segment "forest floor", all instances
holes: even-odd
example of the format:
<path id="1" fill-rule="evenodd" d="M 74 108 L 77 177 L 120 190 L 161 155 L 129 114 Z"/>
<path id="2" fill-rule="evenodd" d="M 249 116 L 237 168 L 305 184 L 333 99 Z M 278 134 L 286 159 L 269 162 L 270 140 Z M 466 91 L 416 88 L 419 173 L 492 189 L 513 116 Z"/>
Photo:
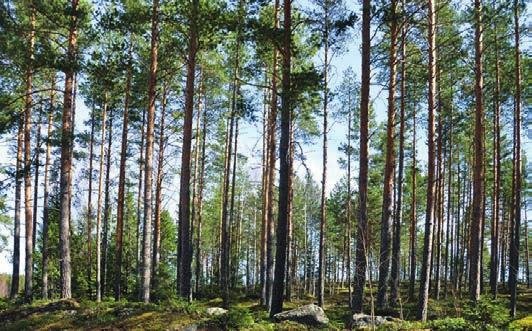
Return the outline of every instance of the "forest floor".
<path id="1" fill-rule="evenodd" d="M 98 304 L 91 301 L 61 300 L 51 301 L 36 301 L 31 304 L 19 304 L 0 300 L 0 330 L 184 330 L 191 325 L 193 330 L 311 330 L 311 328 L 292 322 L 274 323 L 263 308 L 257 304 L 257 299 L 243 294 L 232 298 L 232 303 L 227 314 L 218 316 L 208 316 L 205 311 L 209 307 L 221 307 L 221 298 L 198 300 L 193 303 L 177 300 L 169 300 L 156 304 L 122 301 L 118 302 L 106 301 Z M 502 293 L 496 301 L 485 296 L 475 309 L 464 299 L 450 297 L 436 301 L 431 299 L 429 303 L 429 323 L 414 322 L 417 301 L 402 303 L 398 309 L 378 312 L 377 315 L 390 315 L 403 318 L 404 322 L 386 325 L 377 330 L 532 330 L 532 289 L 521 288 L 518 298 L 518 317 L 513 320 L 508 317 L 508 299 L 506 294 Z M 326 330 L 345 330 L 350 314 L 347 304 L 348 297 L 345 289 L 330 296 L 324 308 L 330 323 Z M 314 298 L 306 297 L 285 303 L 284 308 L 290 309 L 312 302 Z M 370 304 L 370 296 L 366 304 Z"/>

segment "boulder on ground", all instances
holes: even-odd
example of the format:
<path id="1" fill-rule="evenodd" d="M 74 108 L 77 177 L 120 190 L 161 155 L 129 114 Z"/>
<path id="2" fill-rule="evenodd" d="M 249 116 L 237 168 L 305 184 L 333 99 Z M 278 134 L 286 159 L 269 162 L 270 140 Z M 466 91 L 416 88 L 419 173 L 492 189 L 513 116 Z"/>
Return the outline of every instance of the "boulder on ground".
<path id="1" fill-rule="evenodd" d="M 360 313 L 352 314 L 351 324 L 351 328 L 358 329 L 371 328 L 382 325 L 388 323 L 400 322 L 400 320 L 396 318 L 389 316 L 373 316 Z"/>
<path id="2" fill-rule="evenodd" d="M 329 321 L 324 312 L 322 308 L 314 304 L 307 304 L 309 305 L 302 306 L 295 309 L 279 313 L 274 315 L 274 319 L 277 321 L 292 321 L 311 326 L 326 326 Z"/>
<path id="3" fill-rule="evenodd" d="M 226 309 L 218 307 L 211 307 L 206 309 L 206 314 L 210 316 L 216 316 L 226 314 L 228 311 Z"/>

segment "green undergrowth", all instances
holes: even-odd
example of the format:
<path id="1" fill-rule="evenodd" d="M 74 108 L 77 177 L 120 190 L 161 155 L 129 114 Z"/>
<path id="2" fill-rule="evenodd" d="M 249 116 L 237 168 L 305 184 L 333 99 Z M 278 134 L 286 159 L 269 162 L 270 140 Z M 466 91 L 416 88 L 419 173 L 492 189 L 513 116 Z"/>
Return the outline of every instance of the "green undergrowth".
<path id="1" fill-rule="evenodd" d="M 265 309 L 259 305 L 256 296 L 248 296 L 241 294 L 232 296 L 232 303 L 227 314 L 213 317 L 205 314 L 206 307 L 222 307 L 222 300 L 217 297 L 207 298 L 190 303 L 186 300 L 172 299 L 157 303 L 147 304 L 123 300 L 118 302 L 109 300 L 99 303 L 86 300 L 60 300 L 50 301 L 36 300 L 30 304 L 0 300 L 0 330 L 99 330 L 103 329 L 118 330 L 181 330 L 191 325 L 196 325 L 199 330 L 317 330 L 294 322 L 273 323 Z M 508 313 L 508 297 L 503 293 L 495 300 L 485 295 L 475 306 L 467 300 L 452 295 L 437 301 L 431 299 L 429 303 L 429 320 L 426 324 L 415 320 L 417 301 L 402 300 L 396 308 L 374 312 L 378 315 L 389 315 L 403 319 L 403 322 L 384 325 L 375 330 L 420 330 L 451 331 L 532 330 L 532 317 L 530 310 L 532 291 L 525 290 L 519 295 L 518 316 L 512 320 Z M 337 293 L 329 296 L 325 306 L 325 311 L 330 321 L 329 326 L 323 330 L 345 330 L 351 315 L 349 310 L 346 290 L 340 289 Z M 285 303 L 284 308 L 290 309 L 316 301 L 313 297 L 306 296 Z M 365 312 L 371 311 L 371 301 L 369 295 L 365 304 Z"/>

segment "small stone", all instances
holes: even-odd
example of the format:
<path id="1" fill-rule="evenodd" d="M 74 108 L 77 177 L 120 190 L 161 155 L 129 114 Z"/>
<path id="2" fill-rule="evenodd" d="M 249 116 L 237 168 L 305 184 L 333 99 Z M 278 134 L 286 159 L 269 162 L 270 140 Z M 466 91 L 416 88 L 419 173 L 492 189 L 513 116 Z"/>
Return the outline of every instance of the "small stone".
<path id="1" fill-rule="evenodd" d="M 226 314 L 228 311 L 226 309 L 218 307 L 211 307 L 206 309 L 206 314 L 210 316 L 216 316 Z"/>
<path id="2" fill-rule="evenodd" d="M 400 320 L 389 316 L 372 316 L 360 313 L 352 314 L 351 327 L 355 329 L 360 329 L 371 328 L 375 326 L 379 326 L 388 323 L 400 322 Z"/>

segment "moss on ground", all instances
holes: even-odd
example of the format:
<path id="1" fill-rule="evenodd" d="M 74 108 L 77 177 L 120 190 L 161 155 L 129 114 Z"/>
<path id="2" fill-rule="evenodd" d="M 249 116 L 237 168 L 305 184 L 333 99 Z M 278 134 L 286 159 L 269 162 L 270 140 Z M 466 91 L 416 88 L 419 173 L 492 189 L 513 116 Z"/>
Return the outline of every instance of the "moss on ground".
<path id="1" fill-rule="evenodd" d="M 61 300 L 57 301 L 34 301 L 31 305 L 5 301 L 0 301 L 0 330 L 122 330 L 181 330 L 192 324 L 198 325 L 200 330 L 287 330 L 296 331 L 313 329 L 294 322 L 273 323 L 264 308 L 257 303 L 257 299 L 243 295 L 234 296 L 228 314 L 215 317 L 206 316 L 205 311 L 206 307 L 220 307 L 222 302 L 220 298 L 200 300 L 190 303 L 180 300 L 171 300 L 156 304 L 122 301 L 118 302 L 108 301 L 97 303 L 90 301 Z M 508 296 L 503 292 L 496 301 L 485 296 L 476 308 L 472 307 L 467 299 L 451 294 L 437 301 L 431 299 L 429 303 L 430 321 L 426 323 L 415 322 L 416 301 L 402 300 L 396 309 L 375 312 L 402 318 L 405 322 L 382 326 L 379 330 L 532 330 L 532 290 L 522 289 L 518 303 L 519 316 L 512 321 L 507 312 Z M 329 297 L 324 309 L 330 321 L 328 330 L 345 330 L 350 314 L 346 289 L 340 289 Z M 311 296 L 285 302 L 284 309 L 290 309 L 316 301 Z M 371 301 L 368 296 L 366 303 L 366 311 L 370 311 Z"/>

